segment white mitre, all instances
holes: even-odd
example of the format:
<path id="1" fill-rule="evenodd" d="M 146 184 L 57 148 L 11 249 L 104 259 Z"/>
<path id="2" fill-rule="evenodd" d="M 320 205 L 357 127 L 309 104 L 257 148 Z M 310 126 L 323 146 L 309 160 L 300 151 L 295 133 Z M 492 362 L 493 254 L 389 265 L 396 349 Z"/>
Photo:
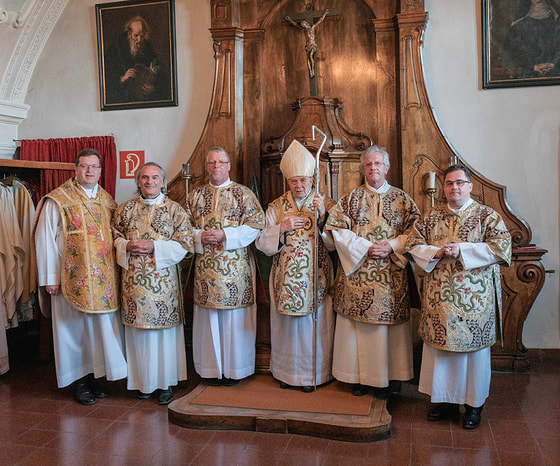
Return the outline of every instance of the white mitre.
<path id="1" fill-rule="evenodd" d="M 310 152 L 298 141 L 294 139 L 282 157 L 280 164 L 280 169 L 284 177 L 287 179 L 298 176 L 305 176 L 312 177 L 314 173 L 316 161 Z"/>

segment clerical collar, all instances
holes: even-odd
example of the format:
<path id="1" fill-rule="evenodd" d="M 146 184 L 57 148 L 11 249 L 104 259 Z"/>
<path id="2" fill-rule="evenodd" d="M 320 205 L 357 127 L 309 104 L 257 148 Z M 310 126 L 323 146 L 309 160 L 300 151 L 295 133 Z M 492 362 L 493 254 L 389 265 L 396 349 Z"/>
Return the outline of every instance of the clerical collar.
<path id="1" fill-rule="evenodd" d="M 366 187 L 370 190 L 377 193 L 383 193 L 387 192 L 390 188 L 390 186 L 387 182 L 386 179 L 383 184 L 379 188 L 375 188 L 368 184 L 366 180 Z"/>
<path id="2" fill-rule="evenodd" d="M 95 198 L 97 194 L 98 188 L 99 185 L 97 184 L 92 188 L 87 188 L 82 185 L 79 185 L 89 198 Z"/>
<path id="3" fill-rule="evenodd" d="M 147 205 L 158 205 L 162 203 L 165 196 L 165 194 L 164 193 L 160 193 L 156 198 L 144 198 L 141 196 L 139 196 L 141 202 Z"/>
<path id="4" fill-rule="evenodd" d="M 224 183 L 218 186 L 214 185 L 210 182 L 209 184 L 213 187 L 218 188 L 224 187 L 232 183 L 232 181 L 228 178 Z"/>
<path id="5" fill-rule="evenodd" d="M 448 207 L 451 211 L 456 212 L 465 210 L 471 203 L 472 205 L 473 200 L 474 199 L 470 198 L 459 208 L 457 209 L 453 209 L 448 203 Z"/>

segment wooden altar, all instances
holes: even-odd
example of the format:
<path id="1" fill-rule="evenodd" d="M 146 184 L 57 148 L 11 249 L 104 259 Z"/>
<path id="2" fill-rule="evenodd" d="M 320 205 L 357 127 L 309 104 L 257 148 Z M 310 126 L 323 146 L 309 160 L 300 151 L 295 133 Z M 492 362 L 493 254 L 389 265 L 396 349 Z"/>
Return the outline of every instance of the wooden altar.
<path id="1" fill-rule="evenodd" d="M 428 171 L 436 171 L 438 175 L 435 197 L 437 202 L 443 202 L 441 175 L 452 161 L 464 162 L 445 140 L 432 113 L 423 76 L 420 49 L 428 17 L 423 0 L 303 0 L 211 0 L 211 14 L 215 69 L 213 95 L 205 127 L 190 160 L 194 187 L 204 182 L 205 156 L 210 147 L 223 146 L 232 156 L 231 178 L 249 186 L 256 180 L 264 207 L 285 190 L 278 166 L 283 152 L 295 137 L 312 151 L 320 145 L 311 138 L 311 126 L 316 125 L 329 135 L 321 156 L 322 177 L 329 194 L 335 198 L 361 183 L 359 171 L 359 153 L 373 142 L 386 147 L 391 159 L 388 182 L 409 192 L 424 213 L 429 208 L 430 198 L 426 190 Z M 512 267 L 503 268 L 503 317 L 504 343 L 494 345 L 492 352 L 493 368 L 524 372 L 528 368 L 522 338 L 523 325 L 533 303 L 544 284 L 545 272 L 540 260 L 547 251 L 537 247 L 528 249 L 521 246 L 531 243 L 531 228 L 508 207 L 505 187 L 489 180 L 469 166 L 473 172 L 473 198 L 501 212 L 513 237 L 514 249 Z M 259 331 L 257 346 L 257 370 L 268 371 L 268 305 L 259 307 Z M 186 200 L 183 178 L 178 174 L 169 185 L 170 198 L 182 203 Z M 307 27 L 314 28 L 313 78 L 309 68 L 310 37 L 302 18 L 308 19 Z"/>

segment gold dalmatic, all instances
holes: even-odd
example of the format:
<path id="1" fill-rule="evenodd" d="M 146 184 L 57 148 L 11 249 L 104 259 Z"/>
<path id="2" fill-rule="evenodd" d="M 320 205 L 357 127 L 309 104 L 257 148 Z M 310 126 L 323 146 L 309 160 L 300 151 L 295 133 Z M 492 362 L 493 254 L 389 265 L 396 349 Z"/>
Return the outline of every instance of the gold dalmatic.
<path id="1" fill-rule="evenodd" d="M 75 178 L 67 181 L 46 196 L 58 204 L 61 214 L 64 236 L 64 243 L 61 276 L 61 286 L 63 295 L 70 306 L 76 310 L 88 313 L 103 313 L 114 312 L 119 308 L 118 275 L 111 231 L 111 216 L 117 205 L 110 195 L 100 187 L 95 198 L 89 198 L 79 186 Z"/>
<path id="2" fill-rule="evenodd" d="M 500 268 L 498 264 L 466 270 L 459 259 L 445 258 L 440 260 L 432 272 L 422 276 L 422 313 L 419 325 L 419 333 L 425 343 L 435 348 L 448 351 L 467 352 L 490 346 L 495 342 L 496 314 L 501 308 L 501 279 Z M 407 248 L 427 244 L 440 247 L 447 243 L 486 243 L 494 253 L 501 259 L 501 263 L 509 265 L 511 258 L 511 237 L 500 215 L 492 209 L 474 201 L 462 211 L 452 211 L 446 206 L 434 208 L 423 221 L 417 223 L 414 236 L 410 237 Z"/>
<path id="3" fill-rule="evenodd" d="M 356 321 L 377 324 L 397 324 L 407 321 L 410 316 L 410 304 L 406 271 L 389 257 L 380 259 L 367 256 L 359 268 L 347 277 L 342 267 L 338 267 L 334 297 L 334 308 L 336 312 Z M 373 242 L 387 241 L 407 233 L 412 227 L 416 219 L 420 218 L 420 213 L 412 199 L 400 189 L 391 186 L 386 193 L 377 193 L 363 185 L 341 199 L 335 208 L 331 210 L 327 223 L 326 230 L 349 229 L 358 236 Z"/>
<path id="4" fill-rule="evenodd" d="M 130 255 L 128 269 L 122 269 L 122 303 L 121 316 L 123 324 L 132 327 L 148 329 L 163 329 L 177 326 L 183 322 L 183 314 L 182 295 L 179 264 L 157 269 L 154 254 Z M 190 254 L 193 250 L 193 237 L 188 214 L 179 204 L 166 197 L 161 204 L 147 205 L 138 196 L 119 206 L 114 217 L 115 236 L 130 240 L 135 239 L 176 241 Z"/>
<path id="5" fill-rule="evenodd" d="M 314 242 L 314 236 L 316 225 L 316 212 L 312 204 L 315 191 L 313 189 L 299 209 L 290 190 L 270 204 L 269 208 L 274 210 L 278 224 L 292 216 L 300 216 L 305 218 L 305 227 L 284 234 L 284 247 L 274 256 L 272 266 L 274 299 L 278 313 L 288 315 L 298 316 L 310 314 L 314 310 L 313 293 L 314 280 L 313 259 L 315 253 Z M 318 295 L 319 307 L 332 281 L 332 265 L 323 241 L 319 239 L 318 250 L 319 260 Z M 327 211 L 335 202 L 325 200 Z"/>
<path id="6" fill-rule="evenodd" d="M 248 306 L 254 303 L 254 293 L 252 279 L 252 258 L 248 247 L 229 250 L 225 250 L 223 243 L 219 245 L 204 245 L 204 253 L 195 255 L 195 276 L 194 303 L 201 307 L 216 309 L 234 309 Z M 202 230 L 221 229 L 246 225 L 260 230 L 265 226 L 264 213 L 254 194 L 244 186 L 234 182 L 224 187 L 217 188 L 206 185 L 195 190 L 189 195 L 188 204 L 193 228 Z"/>

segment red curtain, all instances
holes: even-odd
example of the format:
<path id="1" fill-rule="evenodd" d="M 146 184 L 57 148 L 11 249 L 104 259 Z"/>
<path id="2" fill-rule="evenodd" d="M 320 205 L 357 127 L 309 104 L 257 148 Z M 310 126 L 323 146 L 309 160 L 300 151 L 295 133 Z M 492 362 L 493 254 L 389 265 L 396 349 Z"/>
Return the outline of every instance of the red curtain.
<path id="1" fill-rule="evenodd" d="M 98 150 L 101 155 L 103 168 L 99 184 L 114 198 L 115 193 L 117 166 L 116 148 L 113 136 L 96 136 L 92 137 L 44 139 L 26 140 L 21 140 L 20 160 L 75 163 L 76 156 L 81 150 L 89 148 Z M 68 179 L 74 176 L 74 172 L 66 170 L 54 170 L 46 169 L 41 171 L 40 198 L 59 186 Z"/>

